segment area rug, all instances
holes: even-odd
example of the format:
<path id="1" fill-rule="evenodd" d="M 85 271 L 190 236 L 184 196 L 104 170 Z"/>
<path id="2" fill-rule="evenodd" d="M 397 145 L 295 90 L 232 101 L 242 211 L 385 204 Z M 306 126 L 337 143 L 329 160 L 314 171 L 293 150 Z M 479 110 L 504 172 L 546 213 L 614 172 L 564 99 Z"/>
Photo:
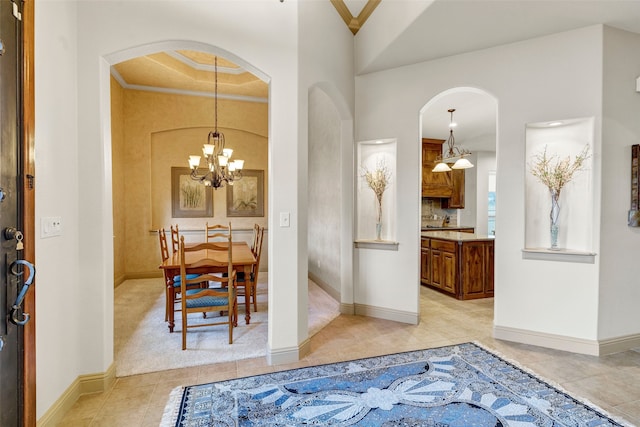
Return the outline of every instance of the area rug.
<path id="1" fill-rule="evenodd" d="M 207 384 L 175 388 L 164 411 L 161 427 L 176 426 L 278 426 L 322 425 L 466 427 L 483 426 L 625 426 L 601 410 L 558 389 L 473 342 L 458 345 L 408 352 L 273 373 Z"/>
<path id="2" fill-rule="evenodd" d="M 204 365 L 265 356 L 267 349 L 268 289 L 266 277 L 258 283 L 257 294 L 258 312 L 251 312 L 251 322 L 247 326 L 244 321 L 244 303 L 241 299 L 238 325 L 234 330 L 233 344 L 228 344 L 228 329 L 223 325 L 189 330 L 187 334 L 187 350 L 181 350 L 181 334 L 180 313 L 177 313 L 175 331 L 170 334 L 164 318 L 165 298 L 162 278 L 128 280 L 115 289 L 114 318 L 115 338 L 114 342 L 116 373 L 118 377 L 164 370 Z M 309 336 L 315 334 L 339 315 L 339 303 L 313 282 L 309 280 Z M 197 322 L 199 314 L 191 314 Z M 208 318 L 217 314 L 207 313 Z"/>

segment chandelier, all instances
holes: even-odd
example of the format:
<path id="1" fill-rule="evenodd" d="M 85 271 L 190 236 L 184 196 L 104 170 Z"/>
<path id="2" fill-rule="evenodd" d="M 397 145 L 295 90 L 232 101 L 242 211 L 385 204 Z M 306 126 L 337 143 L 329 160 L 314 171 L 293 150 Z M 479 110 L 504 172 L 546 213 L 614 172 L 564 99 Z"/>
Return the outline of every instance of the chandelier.
<path id="1" fill-rule="evenodd" d="M 453 128 L 458 125 L 453 120 L 453 114 L 456 109 L 449 109 L 450 117 L 450 134 L 447 143 L 447 151 L 436 159 L 437 164 L 431 172 L 447 172 L 453 169 L 465 169 L 475 167 L 468 159 L 464 157 L 471 155 L 470 151 L 455 146 L 455 140 L 453 132 Z"/>
<path id="2" fill-rule="evenodd" d="M 224 186 L 225 182 L 232 186 L 234 181 L 242 179 L 242 171 L 244 164 L 244 160 L 230 160 L 233 152 L 232 148 L 225 148 L 225 141 L 224 134 L 218 130 L 218 103 L 217 94 L 218 88 L 217 55 L 214 60 L 215 80 L 214 94 L 215 110 L 215 129 L 208 134 L 207 144 L 204 144 L 202 149 L 205 160 L 207 164 L 207 169 L 200 175 L 199 168 L 201 156 L 195 155 L 189 156 L 189 165 L 191 169 L 191 178 L 215 189 Z"/>

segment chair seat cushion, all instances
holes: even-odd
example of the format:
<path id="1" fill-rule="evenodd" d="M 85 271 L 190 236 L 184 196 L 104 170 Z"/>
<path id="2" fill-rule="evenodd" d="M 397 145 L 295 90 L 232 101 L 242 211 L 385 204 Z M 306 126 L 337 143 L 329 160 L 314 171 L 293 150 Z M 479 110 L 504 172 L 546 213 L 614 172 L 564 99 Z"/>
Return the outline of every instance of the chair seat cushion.
<path id="1" fill-rule="evenodd" d="M 174 287 L 180 287 L 181 281 L 181 276 L 179 275 L 173 277 L 173 281 Z M 187 274 L 186 276 L 188 280 L 190 280 L 195 278 L 199 276 L 198 274 Z"/>
<path id="2" fill-rule="evenodd" d="M 191 299 L 186 299 L 186 304 L 187 308 L 195 308 L 217 306 L 228 306 L 228 296 L 217 296 L 205 295 L 199 298 Z M 203 292 L 205 290 L 196 289 L 191 290 L 187 290 L 187 296 L 193 296 Z"/>

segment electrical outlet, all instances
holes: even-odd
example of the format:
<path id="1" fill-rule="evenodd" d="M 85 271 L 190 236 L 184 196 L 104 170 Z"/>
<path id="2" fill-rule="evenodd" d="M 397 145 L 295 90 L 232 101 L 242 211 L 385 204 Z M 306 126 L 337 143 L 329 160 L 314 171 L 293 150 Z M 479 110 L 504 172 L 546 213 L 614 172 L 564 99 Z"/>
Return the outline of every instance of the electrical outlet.
<path id="1" fill-rule="evenodd" d="M 61 217 L 41 217 L 41 238 L 47 238 L 56 236 L 60 236 L 62 233 Z"/>

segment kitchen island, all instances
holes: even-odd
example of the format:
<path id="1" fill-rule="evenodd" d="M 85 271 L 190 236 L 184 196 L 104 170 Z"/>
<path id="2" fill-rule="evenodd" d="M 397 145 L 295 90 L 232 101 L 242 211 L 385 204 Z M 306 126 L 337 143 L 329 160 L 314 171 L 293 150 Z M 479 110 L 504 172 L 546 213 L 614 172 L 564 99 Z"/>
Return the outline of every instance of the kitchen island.
<path id="1" fill-rule="evenodd" d="M 494 246 L 495 240 L 494 236 L 481 235 L 474 233 L 451 231 L 427 231 L 421 233 L 421 284 L 462 300 L 493 297 L 494 293 Z"/>

